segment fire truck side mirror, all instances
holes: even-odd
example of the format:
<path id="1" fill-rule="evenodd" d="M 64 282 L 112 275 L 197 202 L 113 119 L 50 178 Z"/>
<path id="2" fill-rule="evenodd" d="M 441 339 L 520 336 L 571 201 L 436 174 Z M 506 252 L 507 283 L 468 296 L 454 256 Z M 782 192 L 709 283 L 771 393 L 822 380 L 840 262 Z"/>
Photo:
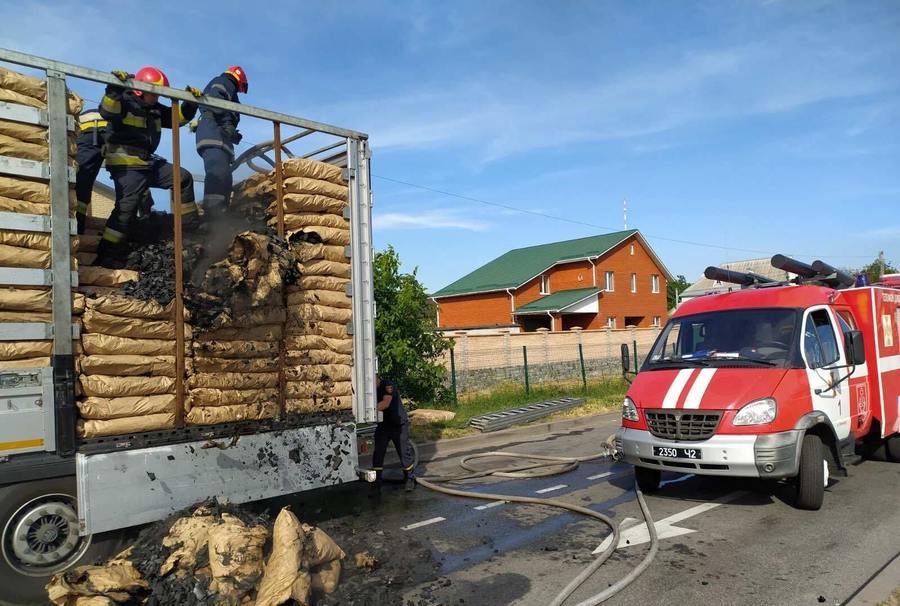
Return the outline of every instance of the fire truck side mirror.
<path id="1" fill-rule="evenodd" d="M 860 365 L 865 363 L 865 352 L 863 336 L 862 332 L 858 330 L 852 330 L 844 334 L 845 346 L 845 350 L 847 357 L 847 363 L 850 365 Z"/>
<path id="2" fill-rule="evenodd" d="M 622 368 L 623 374 L 627 375 L 630 371 L 630 352 L 628 344 L 624 343 L 621 346 L 621 354 Z"/>

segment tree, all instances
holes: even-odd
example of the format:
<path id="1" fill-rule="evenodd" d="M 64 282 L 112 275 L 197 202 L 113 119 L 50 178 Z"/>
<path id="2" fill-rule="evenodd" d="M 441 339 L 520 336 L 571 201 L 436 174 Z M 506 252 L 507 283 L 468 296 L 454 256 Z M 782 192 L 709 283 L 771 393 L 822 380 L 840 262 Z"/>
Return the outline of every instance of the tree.
<path id="1" fill-rule="evenodd" d="M 423 285 L 417 279 L 417 268 L 410 273 L 400 273 L 400 255 L 389 245 L 385 251 L 376 253 L 374 259 L 374 294 L 377 312 L 375 321 L 376 351 L 379 363 L 379 374 L 396 382 L 404 395 L 417 402 L 441 400 L 446 397 L 446 368 L 439 360 L 443 353 L 450 349 L 451 343 L 438 332 L 436 307 L 432 305 Z"/>
<path id="2" fill-rule="evenodd" d="M 667 283 L 667 308 L 672 309 L 677 305 L 678 295 L 689 287 L 690 283 L 686 279 L 684 275 L 678 275 L 675 280 Z"/>
<path id="3" fill-rule="evenodd" d="M 856 273 L 865 273 L 868 277 L 870 285 L 876 282 L 879 281 L 882 275 L 882 262 L 880 258 L 876 258 L 873 262 L 860 268 Z M 897 273 L 898 269 L 892 266 L 890 262 L 886 261 L 884 263 L 884 274 Z"/>

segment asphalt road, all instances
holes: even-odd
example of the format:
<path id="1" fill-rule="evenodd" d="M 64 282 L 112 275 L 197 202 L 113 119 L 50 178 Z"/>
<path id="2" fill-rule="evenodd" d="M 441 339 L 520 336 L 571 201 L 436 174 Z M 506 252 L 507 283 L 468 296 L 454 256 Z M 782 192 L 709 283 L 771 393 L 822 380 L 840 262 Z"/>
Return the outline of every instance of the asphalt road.
<path id="1" fill-rule="evenodd" d="M 790 487 L 783 485 L 672 474 L 663 477 L 670 481 L 660 492 L 646 497 L 656 522 L 669 519 L 656 560 L 638 581 L 607 603 L 615 606 L 657 604 L 806 605 L 841 604 L 900 551 L 900 464 L 866 461 L 850 470 L 849 478 L 833 478 L 820 512 L 799 511 L 790 506 Z M 411 536 L 426 546 L 440 566 L 441 582 L 410 588 L 406 595 L 413 599 L 424 591 L 442 604 L 490 605 L 499 604 L 546 605 L 593 557 L 592 552 L 610 532 L 602 523 L 556 509 L 506 503 L 483 507 L 489 502 L 441 495 L 420 487 L 411 494 L 389 487 L 378 505 L 367 500 L 365 486 L 340 487 L 341 507 L 315 508 L 321 518 L 353 516 L 356 528 L 381 528 L 390 536 Z M 630 466 L 606 461 L 586 463 L 568 474 L 534 480 L 511 480 L 470 483 L 466 489 L 563 499 L 606 513 L 618 520 L 642 519 L 633 491 Z M 480 451 L 505 449 L 520 452 L 582 456 L 597 451 L 618 424 L 618 415 L 602 415 L 579 427 L 550 431 L 538 428 L 493 434 L 478 444 L 440 446 L 439 452 L 423 452 L 423 458 L 433 457 L 420 472 L 424 475 L 459 474 L 458 457 Z M 567 603 L 573 604 L 604 589 L 637 565 L 649 547 L 646 543 L 623 546 Z M 641 532 L 634 529 L 626 537 L 639 542 Z M 322 496 L 326 503 L 335 503 L 334 493 Z"/>

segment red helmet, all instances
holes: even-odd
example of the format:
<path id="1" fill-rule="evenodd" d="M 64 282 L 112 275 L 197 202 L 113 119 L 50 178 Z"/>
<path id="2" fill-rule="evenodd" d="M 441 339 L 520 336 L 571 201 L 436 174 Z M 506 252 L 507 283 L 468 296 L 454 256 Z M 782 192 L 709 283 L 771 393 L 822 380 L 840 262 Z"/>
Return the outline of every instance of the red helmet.
<path id="1" fill-rule="evenodd" d="M 230 66 L 225 72 L 235 78 L 238 84 L 239 91 L 246 94 L 248 91 L 248 80 L 245 72 L 241 66 Z"/>
<path id="2" fill-rule="evenodd" d="M 169 81 L 166 75 L 158 68 L 151 66 L 145 66 L 136 72 L 134 79 L 138 81 L 142 81 L 151 84 L 165 86 L 169 86 Z M 136 95 L 140 96 L 143 93 L 140 91 L 133 91 Z"/>

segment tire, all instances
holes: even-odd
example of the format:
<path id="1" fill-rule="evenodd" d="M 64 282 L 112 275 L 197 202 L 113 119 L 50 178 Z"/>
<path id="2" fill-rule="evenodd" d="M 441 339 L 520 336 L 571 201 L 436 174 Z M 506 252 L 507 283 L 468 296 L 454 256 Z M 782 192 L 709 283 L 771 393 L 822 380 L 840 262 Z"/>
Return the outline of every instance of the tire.
<path id="1" fill-rule="evenodd" d="M 900 462 L 900 435 L 892 435 L 877 442 L 877 445 L 872 448 L 868 458 L 875 460 L 893 462 Z"/>
<path id="2" fill-rule="evenodd" d="M 636 466 L 634 469 L 636 481 L 638 486 L 642 492 L 654 492 L 660 489 L 661 475 L 661 471 L 657 469 L 646 468 Z"/>
<path id="3" fill-rule="evenodd" d="M 0 588 L 0 605 L 25 606 L 47 603 L 46 585 L 52 575 L 74 566 L 96 562 L 113 554 L 120 546 L 119 533 L 105 533 L 96 537 L 77 537 L 77 518 L 72 522 L 77 501 L 74 476 L 17 484 L 0 488 Z M 44 564 L 29 562 L 44 548 L 58 550 L 51 562 Z M 32 529 L 23 539 L 21 534 L 26 529 Z M 18 534 L 19 540 L 13 541 Z"/>
<path id="4" fill-rule="evenodd" d="M 828 480 L 826 473 L 827 466 L 824 456 L 824 447 L 820 437 L 813 434 L 808 434 L 803 437 L 799 466 L 799 472 L 796 478 L 796 488 L 795 507 L 806 510 L 819 510 L 823 502 L 825 486 Z"/>

